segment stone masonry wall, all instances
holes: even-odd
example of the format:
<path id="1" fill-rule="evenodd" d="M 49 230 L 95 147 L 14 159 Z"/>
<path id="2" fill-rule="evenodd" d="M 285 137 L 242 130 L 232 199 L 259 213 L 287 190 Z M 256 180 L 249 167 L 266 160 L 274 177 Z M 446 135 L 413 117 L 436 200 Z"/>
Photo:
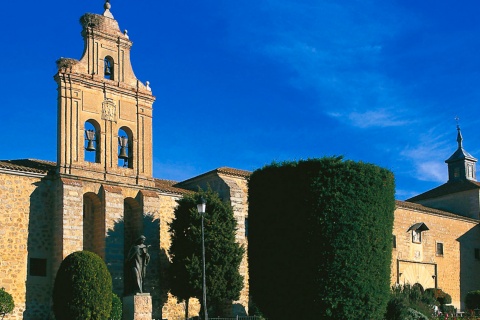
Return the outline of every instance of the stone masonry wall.
<path id="1" fill-rule="evenodd" d="M 237 222 L 237 226 L 236 241 L 245 248 L 245 252 L 239 270 L 244 279 L 244 285 L 241 291 L 239 300 L 235 301 L 234 300 L 232 314 L 237 315 L 248 315 L 249 297 L 249 284 L 248 261 L 248 242 L 247 235 L 248 203 L 248 189 L 247 182 L 245 179 L 222 175 L 219 177 L 221 177 L 229 187 L 230 195 L 230 202 L 234 212 L 234 216 Z"/>
<path id="2" fill-rule="evenodd" d="M 31 277 L 27 275 L 29 258 L 38 258 L 45 259 L 49 258 L 49 250 L 50 230 L 47 215 L 47 211 L 50 206 L 48 194 L 49 181 L 41 181 L 41 177 L 0 173 L 0 274 L 0 286 L 13 296 L 15 303 L 14 313 L 5 317 L 5 320 L 16 319 L 23 319 L 26 303 L 30 303 L 31 307 L 38 311 L 42 302 L 48 302 L 40 296 L 44 291 L 41 285 L 50 279 L 43 277 Z"/>
<path id="3" fill-rule="evenodd" d="M 120 188 L 111 186 L 102 186 L 102 205 L 105 215 L 105 228 L 106 232 L 105 247 L 105 260 L 112 277 L 113 291 L 121 297 L 124 290 L 124 280 L 123 276 L 124 270 L 123 266 L 125 261 L 124 252 L 124 232 L 122 223 L 124 211 L 124 197 Z"/>

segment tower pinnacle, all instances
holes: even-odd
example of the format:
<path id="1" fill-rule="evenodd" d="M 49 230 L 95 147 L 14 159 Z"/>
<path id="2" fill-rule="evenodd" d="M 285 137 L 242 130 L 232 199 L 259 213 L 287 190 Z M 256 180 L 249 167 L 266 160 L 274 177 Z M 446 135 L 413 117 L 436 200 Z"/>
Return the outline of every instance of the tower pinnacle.
<path id="1" fill-rule="evenodd" d="M 460 128 L 460 127 L 457 123 L 457 139 L 458 147 L 459 149 L 463 148 L 463 147 L 462 143 L 463 139 Z"/>
<path id="2" fill-rule="evenodd" d="M 463 139 L 457 117 L 455 120 L 457 121 L 457 142 L 458 146 L 456 151 L 450 158 L 445 161 L 448 165 L 449 177 L 449 181 L 467 180 L 471 180 L 476 181 L 476 164 L 477 160 L 466 151 L 463 148 Z"/>
<path id="3" fill-rule="evenodd" d="M 114 19 L 114 18 L 111 12 L 110 11 L 111 6 L 110 1 L 111 0 L 106 0 L 104 6 L 105 12 L 104 10 L 103 16 L 113 19 Z"/>

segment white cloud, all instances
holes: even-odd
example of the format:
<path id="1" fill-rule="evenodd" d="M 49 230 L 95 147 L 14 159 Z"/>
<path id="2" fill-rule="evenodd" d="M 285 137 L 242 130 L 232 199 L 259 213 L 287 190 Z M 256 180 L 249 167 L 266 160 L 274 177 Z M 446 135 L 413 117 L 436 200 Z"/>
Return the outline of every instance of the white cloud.
<path id="1" fill-rule="evenodd" d="M 454 141 L 455 137 L 453 131 L 451 134 L 451 139 L 448 139 L 449 136 L 444 133 L 439 127 L 433 127 L 426 131 L 420 136 L 416 140 L 412 140 L 413 146 L 407 146 L 401 151 L 400 156 L 404 158 L 411 163 L 412 173 L 418 180 L 425 181 L 432 181 L 441 183 L 445 183 L 448 178 L 447 166 L 444 161 L 449 155 L 453 153 L 456 146 Z"/>
<path id="2" fill-rule="evenodd" d="M 446 167 L 445 163 L 438 161 L 427 161 L 425 162 L 417 163 L 416 169 L 418 174 L 417 179 L 425 181 L 433 181 L 442 183 L 446 182 Z"/>
<path id="3" fill-rule="evenodd" d="M 360 112 L 354 111 L 349 113 L 343 114 L 339 112 L 333 112 L 327 113 L 332 117 L 336 118 L 340 121 L 347 122 L 352 126 L 364 129 L 366 128 L 377 127 L 383 128 L 390 127 L 397 127 L 406 125 L 410 123 L 410 122 L 401 119 L 398 114 L 398 109 L 396 113 L 395 110 L 380 109 L 376 110 L 369 110 Z"/>

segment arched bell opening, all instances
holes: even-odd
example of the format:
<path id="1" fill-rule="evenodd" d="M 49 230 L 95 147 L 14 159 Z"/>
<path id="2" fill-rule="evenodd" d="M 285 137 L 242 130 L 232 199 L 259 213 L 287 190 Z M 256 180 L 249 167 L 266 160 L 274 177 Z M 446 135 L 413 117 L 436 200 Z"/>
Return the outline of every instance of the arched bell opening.
<path id="1" fill-rule="evenodd" d="M 84 161 L 91 162 L 100 163 L 100 126 L 95 120 L 91 119 L 86 121 L 84 127 Z"/>
<path id="2" fill-rule="evenodd" d="M 112 57 L 108 56 L 107 55 L 104 59 L 104 77 L 105 79 L 114 80 L 114 61 Z"/>
<path id="3" fill-rule="evenodd" d="M 118 167 L 133 168 L 133 136 L 132 132 L 129 128 L 125 127 L 121 127 L 118 132 Z"/>
<path id="4" fill-rule="evenodd" d="M 101 207 L 101 199 L 94 193 L 90 192 L 83 195 L 83 250 L 94 252 L 104 259 L 105 253 L 105 219 Z"/>

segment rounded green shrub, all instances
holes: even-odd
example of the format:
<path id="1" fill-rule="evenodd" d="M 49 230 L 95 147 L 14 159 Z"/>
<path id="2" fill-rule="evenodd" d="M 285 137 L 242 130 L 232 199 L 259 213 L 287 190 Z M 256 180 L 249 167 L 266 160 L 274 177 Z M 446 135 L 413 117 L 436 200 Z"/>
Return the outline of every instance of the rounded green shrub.
<path id="1" fill-rule="evenodd" d="M 408 306 L 408 302 L 406 298 L 401 296 L 394 296 L 388 301 L 387 306 L 385 317 L 386 320 L 401 320 L 406 318 L 407 316 L 408 311 L 409 307 Z"/>
<path id="2" fill-rule="evenodd" d="M 408 308 L 407 315 L 401 320 L 429 320 L 429 318 L 420 312 L 414 309 L 410 308 Z"/>
<path id="3" fill-rule="evenodd" d="M 105 264 L 101 258 L 94 253 L 86 251 L 79 251 L 71 254 L 65 258 L 61 264 L 56 276 L 53 293 L 53 309 L 57 320 L 105 320 L 109 319 L 112 307 L 112 280 Z"/>
<path id="4" fill-rule="evenodd" d="M 480 290 L 478 290 L 474 291 L 468 292 L 465 298 L 465 305 L 468 310 L 474 310 L 480 308 Z"/>
<path id="5" fill-rule="evenodd" d="M 437 297 L 437 301 L 442 305 L 446 305 L 451 303 L 452 301 L 452 299 L 450 295 L 449 294 L 442 291 L 441 293 L 442 294 Z"/>
<path id="6" fill-rule="evenodd" d="M 431 295 L 440 305 L 444 305 L 449 304 L 452 302 L 451 296 L 447 293 L 440 289 L 439 289 L 430 288 L 425 290 L 425 294 Z"/>
<path id="7" fill-rule="evenodd" d="M 111 311 L 109 320 L 121 320 L 122 318 L 122 303 L 119 297 L 114 293 L 112 293 L 112 309 Z"/>
<path id="8" fill-rule="evenodd" d="M 13 311 L 14 307 L 14 301 L 12 295 L 5 291 L 3 287 L 0 290 L 0 314 L 3 317 L 7 314 L 11 313 Z"/>

